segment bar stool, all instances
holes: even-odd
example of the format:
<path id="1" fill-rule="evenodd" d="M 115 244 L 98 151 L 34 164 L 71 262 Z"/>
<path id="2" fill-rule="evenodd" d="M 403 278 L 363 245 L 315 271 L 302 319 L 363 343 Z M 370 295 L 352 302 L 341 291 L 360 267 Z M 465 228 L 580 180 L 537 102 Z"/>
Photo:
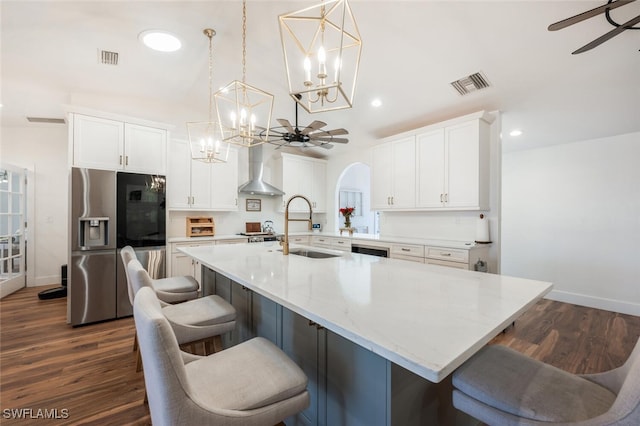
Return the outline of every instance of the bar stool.
<path id="1" fill-rule="evenodd" d="M 198 298 L 198 283 L 192 276 L 178 276 L 176 277 L 170 277 L 159 279 L 153 279 L 152 286 L 158 297 L 162 301 L 168 303 L 177 303 Z M 121 256 L 127 277 L 127 281 L 129 281 L 127 266 L 130 260 L 137 259 L 134 249 L 130 246 L 126 246 L 121 249 Z M 134 294 L 130 293 L 132 288 L 128 287 L 129 291 L 129 298 L 132 305 L 134 300 Z"/>
<path id="2" fill-rule="evenodd" d="M 615 425 L 640 425 L 640 339 L 631 354 L 621 367 L 598 374 L 575 375 L 533 359 L 501 345 L 486 346 L 453 373 L 453 405 L 460 410 L 489 425 L 580 425 L 584 426 Z"/>
<path id="3" fill-rule="evenodd" d="M 258 337 L 217 353 L 204 357 L 192 355 L 180 351 L 174 330 L 164 314 L 158 299 L 151 288 L 141 288 L 136 295 L 134 305 L 134 315 L 145 371 L 145 381 L 152 423 L 157 426 L 183 424 L 196 425 L 255 426 L 276 424 L 306 408 L 309 404 L 309 395 L 307 389 L 307 378 L 300 368 L 278 348 L 266 339 Z"/>

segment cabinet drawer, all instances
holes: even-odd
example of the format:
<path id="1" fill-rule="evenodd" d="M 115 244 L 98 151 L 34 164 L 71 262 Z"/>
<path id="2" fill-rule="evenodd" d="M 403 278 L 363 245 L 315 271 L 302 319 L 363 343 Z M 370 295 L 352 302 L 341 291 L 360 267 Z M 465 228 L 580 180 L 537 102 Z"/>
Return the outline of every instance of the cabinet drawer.
<path id="1" fill-rule="evenodd" d="M 224 239 L 218 240 L 216 241 L 216 245 L 234 244 L 238 244 L 247 243 L 249 239 L 245 238 L 236 238 L 232 239 Z"/>
<path id="2" fill-rule="evenodd" d="M 310 241 L 310 237 L 308 236 L 291 236 L 290 238 L 289 236 L 290 243 L 306 245 L 308 245 Z"/>
<path id="3" fill-rule="evenodd" d="M 344 238 L 332 238 L 331 241 L 331 247 L 338 250 L 342 250 L 351 251 L 351 243 L 350 239 Z"/>
<path id="4" fill-rule="evenodd" d="M 468 250 L 463 250 L 443 248 L 433 247 L 427 247 L 426 257 L 432 259 L 438 259 L 468 264 L 468 260 L 469 256 Z"/>
<path id="5" fill-rule="evenodd" d="M 190 247 L 205 246 L 210 246 L 214 245 L 214 241 L 210 240 L 209 241 L 191 242 L 186 242 L 172 243 L 172 248 L 171 252 L 174 253 L 181 253 L 182 252 L 178 252 L 178 248 Z"/>
<path id="6" fill-rule="evenodd" d="M 393 259 L 395 254 L 399 255 L 408 256 L 418 257 L 423 258 L 425 254 L 424 246 L 420 245 L 402 244 L 391 244 L 391 254 Z"/>
<path id="7" fill-rule="evenodd" d="M 311 244 L 316 246 L 320 246 L 331 247 L 331 242 L 332 238 L 327 237 L 313 236 L 311 238 Z"/>
<path id="8" fill-rule="evenodd" d="M 456 262 L 443 260 L 428 259 L 424 262 L 428 264 L 439 265 L 454 268 L 467 270 L 469 269 L 467 264 L 465 263 Z"/>
<path id="9" fill-rule="evenodd" d="M 393 259 L 397 259 L 410 261 L 414 262 L 423 263 L 425 262 L 425 259 L 422 257 L 393 253 L 391 255 L 392 260 Z"/>

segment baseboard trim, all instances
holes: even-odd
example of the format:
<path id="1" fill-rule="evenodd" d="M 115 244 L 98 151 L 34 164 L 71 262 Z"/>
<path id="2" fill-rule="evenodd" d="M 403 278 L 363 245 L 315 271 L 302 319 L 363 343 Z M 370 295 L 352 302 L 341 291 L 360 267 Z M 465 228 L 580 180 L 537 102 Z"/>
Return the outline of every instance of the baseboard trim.
<path id="1" fill-rule="evenodd" d="M 640 304 L 617 300 L 596 297 L 580 294 L 556 290 L 553 290 L 545 296 L 545 298 L 557 301 L 579 305 L 599 309 L 631 315 L 640 316 Z"/>
<path id="2" fill-rule="evenodd" d="M 60 284 L 61 282 L 61 276 L 59 275 L 54 275 L 50 276 L 45 276 L 35 277 L 34 282 L 32 283 L 28 283 L 27 286 L 32 287 L 44 286 L 49 285 Z"/>

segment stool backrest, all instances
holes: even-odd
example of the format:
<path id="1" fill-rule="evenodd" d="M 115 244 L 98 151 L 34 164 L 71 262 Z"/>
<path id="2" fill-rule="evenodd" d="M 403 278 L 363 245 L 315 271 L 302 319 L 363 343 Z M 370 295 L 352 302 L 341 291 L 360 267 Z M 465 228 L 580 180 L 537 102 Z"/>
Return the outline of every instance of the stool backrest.
<path id="1" fill-rule="evenodd" d="M 606 373 L 611 379 L 610 381 L 613 386 L 607 386 L 610 387 L 619 386 L 616 399 L 609 411 L 613 418 L 621 420 L 619 424 L 640 425 L 640 339 L 638 339 L 635 347 L 628 359 L 622 366 Z"/>
<path id="2" fill-rule="evenodd" d="M 129 262 L 127 267 L 129 279 L 128 282 L 130 283 L 131 291 L 135 298 L 137 294 L 142 288 L 147 287 L 151 289 L 155 295 L 155 291 L 152 284 L 152 280 L 147 272 L 142 265 L 137 259 L 134 259 Z"/>
<path id="3" fill-rule="evenodd" d="M 153 425 L 169 425 L 176 424 L 181 421 L 188 421 L 189 406 L 193 405 L 188 396 L 190 390 L 182 357 L 175 335 L 168 321 L 161 311 L 161 304 L 152 288 L 144 286 L 136 294 L 134 305 L 134 319 L 143 362 L 145 382 Z M 137 272 L 135 265 L 133 272 Z"/>
<path id="4" fill-rule="evenodd" d="M 121 249 L 120 253 L 124 268 L 127 281 L 127 286 L 129 299 L 131 304 L 133 305 L 135 296 L 135 292 L 133 292 L 132 287 L 130 281 L 128 266 L 129 262 L 134 259 L 137 259 L 134 249 L 130 246 L 126 246 Z"/>

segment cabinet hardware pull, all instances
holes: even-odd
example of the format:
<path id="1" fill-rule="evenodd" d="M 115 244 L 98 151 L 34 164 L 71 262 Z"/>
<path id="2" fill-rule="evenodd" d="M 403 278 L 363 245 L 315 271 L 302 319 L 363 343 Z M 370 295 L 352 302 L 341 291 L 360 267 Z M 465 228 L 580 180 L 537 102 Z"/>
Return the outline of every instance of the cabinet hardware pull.
<path id="1" fill-rule="evenodd" d="M 445 202 L 449 203 L 448 202 L 448 193 L 443 194 L 445 195 Z"/>
<path id="2" fill-rule="evenodd" d="M 125 156 L 125 165 L 128 166 L 128 156 L 129 155 Z"/>
<path id="3" fill-rule="evenodd" d="M 336 242 L 339 244 L 343 244 L 345 242 L 341 241 Z"/>
<path id="4" fill-rule="evenodd" d="M 121 154 L 119 157 L 119 164 L 122 165 L 123 163 L 123 157 Z"/>
<path id="5" fill-rule="evenodd" d="M 440 253 L 441 256 L 451 256 L 451 253 Z"/>
<path id="6" fill-rule="evenodd" d="M 440 197 L 440 201 L 442 204 L 443 200 L 443 195 L 441 192 Z"/>
<path id="7" fill-rule="evenodd" d="M 308 320 L 308 325 L 310 326 L 314 326 L 317 328 L 315 329 L 321 330 L 325 328 L 312 320 Z"/>
<path id="8" fill-rule="evenodd" d="M 406 248 L 401 248 L 401 250 L 407 252 L 412 251 L 410 249 Z"/>

